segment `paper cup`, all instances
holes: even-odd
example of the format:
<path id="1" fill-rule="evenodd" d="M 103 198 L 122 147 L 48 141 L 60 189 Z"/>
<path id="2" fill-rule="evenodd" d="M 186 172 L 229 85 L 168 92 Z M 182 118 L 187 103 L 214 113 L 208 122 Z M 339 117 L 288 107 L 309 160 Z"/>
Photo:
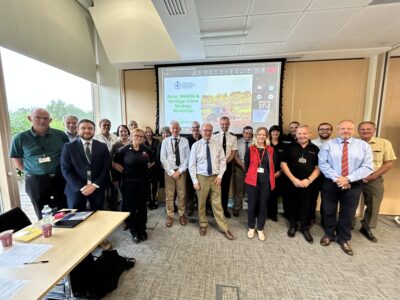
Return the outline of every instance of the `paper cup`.
<path id="1" fill-rule="evenodd" d="M 41 226 L 42 232 L 44 238 L 49 238 L 52 234 L 52 224 L 45 224 Z"/>
<path id="2" fill-rule="evenodd" d="M 0 234 L 0 239 L 3 247 L 8 247 L 12 245 L 12 236 L 13 230 L 8 230 L 1 233 Z"/>

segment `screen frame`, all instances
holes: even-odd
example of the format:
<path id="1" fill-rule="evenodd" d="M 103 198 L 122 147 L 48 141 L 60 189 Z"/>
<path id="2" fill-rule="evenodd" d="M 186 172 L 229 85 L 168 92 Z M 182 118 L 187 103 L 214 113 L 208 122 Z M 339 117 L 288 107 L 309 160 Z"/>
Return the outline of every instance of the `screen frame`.
<path id="1" fill-rule="evenodd" d="M 282 111 L 283 101 L 283 81 L 284 77 L 285 69 L 286 58 L 277 58 L 273 59 L 265 59 L 243 60 L 217 61 L 196 62 L 192 62 L 172 64 L 160 64 L 154 65 L 156 78 L 156 92 L 157 96 L 156 107 L 156 128 L 155 133 L 159 135 L 160 123 L 160 91 L 159 87 L 160 85 L 158 73 L 159 75 L 159 68 L 171 67 L 188 66 L 216 65 L 229 64 L 239 64 L 256 63 L 277 62 L 281 62 L 280 82 L 279 93 L 279 101 L 278 124 L 277 125 L 282 129 L 283 115 Z"/>

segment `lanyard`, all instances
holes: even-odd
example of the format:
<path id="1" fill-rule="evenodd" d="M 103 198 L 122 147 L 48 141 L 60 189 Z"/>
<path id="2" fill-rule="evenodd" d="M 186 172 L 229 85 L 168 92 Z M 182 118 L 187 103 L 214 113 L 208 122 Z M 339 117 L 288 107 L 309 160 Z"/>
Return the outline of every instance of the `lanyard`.
<path id="1" fill-rule="evenodd" d="M 262 153 L 261 158 L 260 160 L 260 154 L 257 148 L 258 155 L 259 153 L 258 157 L 259 161 L 258 160 L 259 166 L 260 168 L 261 166 L 261 164 L 263 160 L 266 150 L 266 149 L 265 147 Z"/>

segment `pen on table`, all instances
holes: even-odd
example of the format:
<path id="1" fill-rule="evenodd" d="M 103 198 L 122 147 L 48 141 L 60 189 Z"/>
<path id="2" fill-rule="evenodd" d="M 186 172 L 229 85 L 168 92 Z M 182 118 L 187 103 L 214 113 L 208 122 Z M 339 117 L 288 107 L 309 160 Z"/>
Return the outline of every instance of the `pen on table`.
<path id="1" fill-rule="evenodd" d="M 41 260 L 43 261 L 37 261 L 29 262 L 25 262 L 24 265 L 31 264 L 36 264 L 47 263 L 50 261 L 46 260 Z"/>

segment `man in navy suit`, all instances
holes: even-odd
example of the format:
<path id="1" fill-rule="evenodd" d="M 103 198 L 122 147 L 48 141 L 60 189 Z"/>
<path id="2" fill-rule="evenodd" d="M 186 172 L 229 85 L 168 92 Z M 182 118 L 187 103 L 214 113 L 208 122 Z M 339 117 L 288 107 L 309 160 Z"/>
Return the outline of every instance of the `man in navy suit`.
<path id="1" fill-rule="evenodd" d="M 65 193 L 69 208 L 85 209 L 88 200 L 90 205 L 90 210 L 98 210 L 103 208 L 104 198 L 104 190 L 108 176 L 111 164 L 111 158 L 106 144 L 93 139 L 95 132 L 95 123 L 87 119 L 82 119 L 78 124 L 78 134 L 80 138 L 72 142 L 64 144 L 60 160 L 62 173 L 66 181 Z"/>

